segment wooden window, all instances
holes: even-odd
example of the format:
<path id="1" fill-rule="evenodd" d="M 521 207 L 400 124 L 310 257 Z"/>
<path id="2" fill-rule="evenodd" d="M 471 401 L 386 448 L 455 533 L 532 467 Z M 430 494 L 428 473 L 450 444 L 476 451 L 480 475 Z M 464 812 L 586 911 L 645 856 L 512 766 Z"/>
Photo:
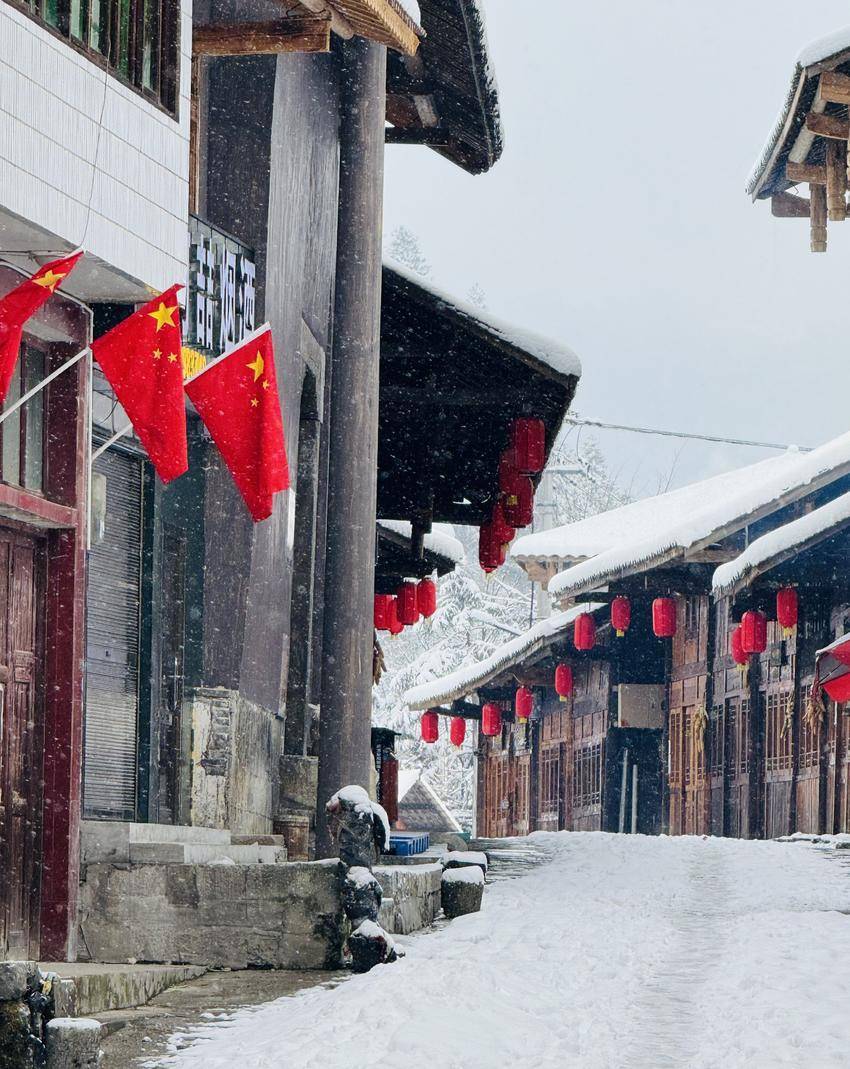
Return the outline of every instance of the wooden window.
<path id="1" fill-rule="evenodd" d="M 44 478 L 45 393 L 41 391 L 8 418 L 0 426 L 2 481 L 38 493 L 43 492 Z M 43 349 L 25 342 L 21 349 L 21 356 L 16 366 L 7 396 L 8 403 L 16 401 L 25 392 L 40 382 L 46 375 L 46 354 Z"/>
<path id="2" fill-rule="evenodd" d="M 682 714 L 681 709 L 670 711 L 669 722 L 669 748 L 668 769 L 670 784 L 680 786 L 682 773 L 681 763 L 682 751 Z"/>
<path id="3" fill-rule="evenodd" d="M 793 695 L 789 693 L 771 693 L 766 696 L 765 751 L 765 771 L 779 771 L 791 768 L 792 748 L 791 715 L 793 711 Z"/>
<path id="4" fill-rule="evenodd" d="M 685 631 L 691 634 L 698 631 L 699 625 L 700 598 L 696 597 L 686 597 L 684 607 L 684 625 Z"/>
<path id="5" fill-rule="evenodd" d="M 176 117 L 178 101 L 180 9 L 179 0 L 9 0 L 58 33 L 137 91 Z"/>
<path id="6" fill-rule="evenodd" d="M 560 781 L 561 777 L 560 758 L 560 747 L 556 745 L 543 750 L 541 754 L 541 793 L 540 800 L 541 818 L 558 820 L 560 808 Z"/>
<path id="7" fill-rule="evenodd" d="M 724 756 L 724 740 L 725 736 L 724 729 L 724 708 L 722 704 L 714 706 L 710 714 L 709 727 L 709 745 L 710 749 L 709 762 L 710 776 L 721 776 L 723 772 Z"/>
<path id="8" fill-rule="evenodd" d="M 603 745 L 601 741 L 574 752 L 573 765 L 573 804 L 576 809 L 601 804 L 603 759 Z"/>
<path id="9" fill-rule="evenodd" d="M 820 724 L 813 725 L 806 717 L 802 715 L 800 725 L 798 769 L 814 768 L 819 764 L 820 743 L 821 738 L 820 731 Z"/>

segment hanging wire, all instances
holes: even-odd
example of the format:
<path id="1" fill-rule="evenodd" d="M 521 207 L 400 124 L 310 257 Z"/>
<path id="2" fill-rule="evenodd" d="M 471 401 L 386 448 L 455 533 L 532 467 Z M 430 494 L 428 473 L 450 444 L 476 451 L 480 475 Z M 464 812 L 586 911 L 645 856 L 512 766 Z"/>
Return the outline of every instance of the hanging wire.
<path id="1" fill-rule="evenodd" d="M 580 417 L 574 417 L 568 415 L 563 422 L 576 427 L 592 427 L 600 429 L 622 431 L 634 433 L 704 441 L 725 444 L 785 451 L 796 448 L 801 452 L 811 452 L 813 447 L 800 446 L 755 440 L 741 439 L 648 427 L 611 423 Z"/>

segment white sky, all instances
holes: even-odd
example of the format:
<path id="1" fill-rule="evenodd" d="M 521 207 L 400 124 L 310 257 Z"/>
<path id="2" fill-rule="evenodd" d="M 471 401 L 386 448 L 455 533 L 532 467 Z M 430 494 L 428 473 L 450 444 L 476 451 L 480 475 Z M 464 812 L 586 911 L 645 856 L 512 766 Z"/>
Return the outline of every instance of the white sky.
<path id="1" fill-rule="evenodd" d="M 536 0 L 533 18 L 523 18 L 517 0 L 483 0 L 500 92 L 506 142 L 504 157 L 488 175 L 472 178 L 423 147 L 388 148 L 385 233 L 403 224 L 416 233 L 438 284 L 463 297 L 475 281 L 483 287 L 490 312 L 563 340 L 582 356 L 584 374 L 574 408 L 587 417 L 742 437 L 816 444 L 850 427 L 850 271 L 850 222 L 830 227 L 830 252 L 809 254 L 807 220 L 773 220 L 768 203 L 751 204 L 743 187 L 785 97 L 795 57 L 803 45 L 850 22 L 847 0 L 716 0 L 711 5 L 669 0 Z M 622 482 L 637 492 L 654 492 L 673 470 L 674 485 L 763 457 L 761 451 L 600 432 L 597 437 Z"/>

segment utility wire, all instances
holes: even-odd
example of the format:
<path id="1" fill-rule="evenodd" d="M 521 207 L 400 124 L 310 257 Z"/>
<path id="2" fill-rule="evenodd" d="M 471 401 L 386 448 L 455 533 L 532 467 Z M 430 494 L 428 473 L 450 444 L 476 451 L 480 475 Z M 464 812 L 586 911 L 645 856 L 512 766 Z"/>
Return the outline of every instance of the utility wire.
<path id="1" fill-rule="evenodd" d="M 753 447 L 785 451 L 792 448 L 796 448 L 801 452 L 812 452 L 812 447 L 799 446 L 752 440 L 740 439 L 661 429 L 611 423 L 567 415 L 564 422 L 571 425 L 581 427 L 587 426 L 602 429 L 624 431 L 634 433 L 689 439 L 732 445 Z"/>

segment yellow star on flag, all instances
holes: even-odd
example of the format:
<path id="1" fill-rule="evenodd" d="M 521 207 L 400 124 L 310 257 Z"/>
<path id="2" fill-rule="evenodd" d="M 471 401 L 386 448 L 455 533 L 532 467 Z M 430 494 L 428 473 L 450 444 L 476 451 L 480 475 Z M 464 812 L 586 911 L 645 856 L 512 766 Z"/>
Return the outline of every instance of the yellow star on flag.
<path id="1" fill-rule="evenodd" d="M 33 277 L 32 280 L 35 284 L 48 289 L 53 293 L 60 282 L 66 276 L 66 272 L 59 273 L 49 270 L 39 277 Z"/>
<path id="2" fill-rule="evenodd" d="M 170 353 L 168 357 L 169 362 L 176 362 L 179 356 L 175 353 Z"/>
<path id="3" fill-rule="evenodd" d="M 159 360 L 163 354 L 159 348 L 155 348 L 152 354 L 154 360 Z"/>
<path id="4" fill-rule="evenodd" d="M 259 401 L 257 397 L 253 397 L 251 400 L 251 406 L 254 407 L 258 407 L 259 403 Z"/>
<path id="5" fill-rule="evenodd" d="M 264 369 L 264 360 L 262 354 L 258 351 L 255 361 L 246 365 L 251 370 L 254 372 L 254 376 L 253 381 L 255 382 L 262 376 Z"/>
<path id="6" fill-rule="evenodd" d="M 157 333 L 166 325 L 171 326 L 176 326 L 172 318 L 173 314 L 177 311 L 178 306 L 168 307 L 162 300 L 159 304 L 159 308 L 147 314 L 157 321 Z"/>
<path id="7" fill-rule="evenodd" d="M 265 379 L 262 384 L 264 390 L 267 390 L 269 387 L 269 380 Z"/>

